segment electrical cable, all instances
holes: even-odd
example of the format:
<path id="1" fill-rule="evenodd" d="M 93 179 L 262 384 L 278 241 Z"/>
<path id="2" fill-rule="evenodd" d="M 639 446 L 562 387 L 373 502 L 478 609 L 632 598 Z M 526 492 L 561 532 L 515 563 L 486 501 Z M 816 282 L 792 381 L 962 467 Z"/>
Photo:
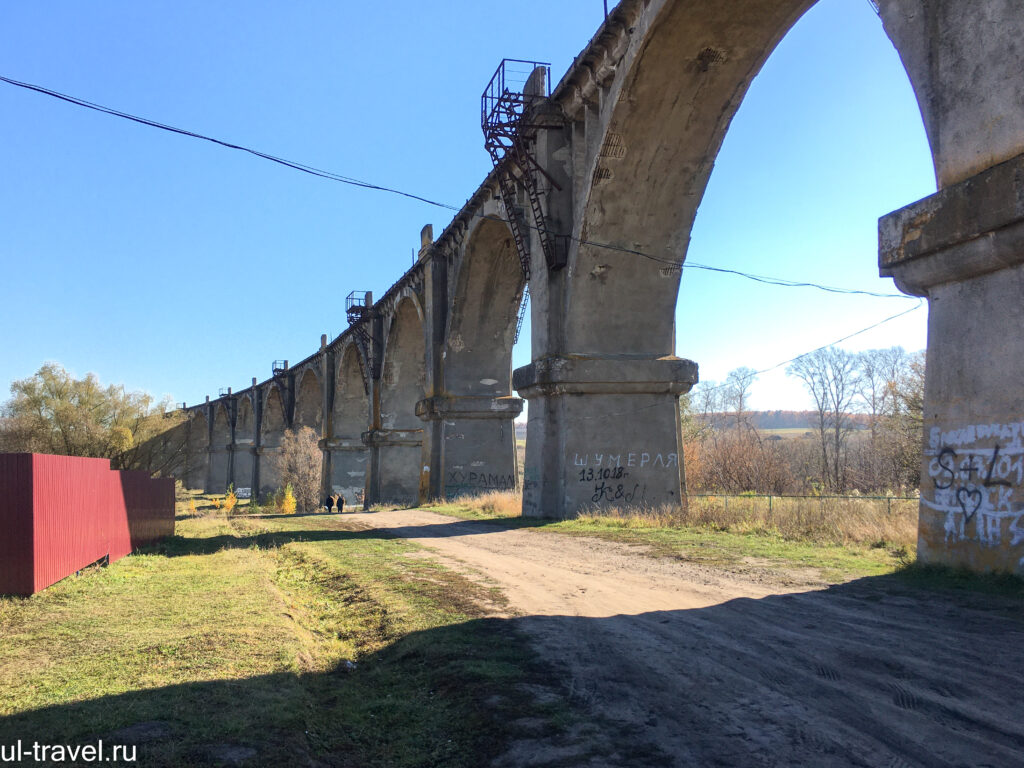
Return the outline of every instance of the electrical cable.
<path id="1" fill-rule="evenodd" d="M 169 125 L 108 107 L 37 85 L 16 80 L 0 75 L 0 81 L 61 100 L 79 106 L 169 132 L 210 142 L 223 147 L 240 151 L 321 178 L 361 188 L 374 190 L 393 194 L 457 213 L 463 209 L 453 205 L 433 200 L 417 194 L 357 179 L 233 143 Z M 862 295 L 881 298 L 914 299 L 910 296 L 838 287 L 803 281 L 796 281 L 692 262 L 688 263 L 656 256 L 639 250 L 569 236 L 582 245 L 631 254 L 680 269 L 692 269 L 733 275 L 761 283 L 783 287 L 807 287 L 831 293 L 851 295 Z M 472 218 L 505 221 L 499 217 L 473 213 Z M 539 231 L 537 226 L 526 224 L 528 228 Z"/>

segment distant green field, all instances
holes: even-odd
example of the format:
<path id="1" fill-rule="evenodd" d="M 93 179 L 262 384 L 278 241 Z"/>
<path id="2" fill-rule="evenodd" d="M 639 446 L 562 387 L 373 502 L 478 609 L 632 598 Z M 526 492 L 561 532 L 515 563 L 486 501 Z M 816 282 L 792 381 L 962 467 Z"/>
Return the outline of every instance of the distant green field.
<path id="1" fill-rule="evenodd" d="M 759 429 L 758 432 L 764 436 L 777 435 L 783 438 L 799 438 L 809 434 L 813 434 L 812 428 L 807 427 L 801 428 L 788 428 L 766 429 Z"/>

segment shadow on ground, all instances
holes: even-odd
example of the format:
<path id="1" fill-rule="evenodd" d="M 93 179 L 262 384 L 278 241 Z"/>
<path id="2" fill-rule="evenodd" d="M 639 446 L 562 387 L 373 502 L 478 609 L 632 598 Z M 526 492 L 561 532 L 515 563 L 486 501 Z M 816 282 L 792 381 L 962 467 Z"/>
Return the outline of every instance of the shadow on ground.
<path id="1" fill-rule="evenodd" d="M 283 531 L 266 531 L 247 536 L 235 534 L 208 537 L 190 538 L 175 535 L 141 551 L 147 553 L 174 556 L 213 554 L 223 549 L 259 547 L 263 548 L 278 547 L 291 542 L 314 542 L 400 538 L 414 540 L 423 540 L 491 533 L 498 531 L 550 525 L 558 520 L 544 518 L 510 518 L 481 520 L 454 520 L 450 522 L 388 529 L 361 529 L 331 528 L 319 530 Z M 294 515 L 240 516 L 228 519 L 238 521 L 250 521 L 256 525 L 265 520 L 293 520 L 297 518 L 320 518 L 328 525 L 353 519 L 346 515 L 309 514 Z"/>
<path id="2" fill-rule="evenodd" d="M 818 591 L 735 600 L 705 608 L 592 618 L 564 616 L 477 620 L 408 635 L 375 654 L 326 673 L 289 674 L 171 686 L 32 711 L 0 719 L 0 742 L 138 743 L 139 765 L 501 766 L 715 766 L 931 766 L 1024 764 L 1024 698 L 1021 693 L 1024 658 L 1024 625 L 1019 598 L 930 589 L 894 576 L 864 579 Z M 531 638 L 540 659 L 514 651 L 521 632 Z M 332 537 L 378 536 L 375 532 L 331 532 Z"/>

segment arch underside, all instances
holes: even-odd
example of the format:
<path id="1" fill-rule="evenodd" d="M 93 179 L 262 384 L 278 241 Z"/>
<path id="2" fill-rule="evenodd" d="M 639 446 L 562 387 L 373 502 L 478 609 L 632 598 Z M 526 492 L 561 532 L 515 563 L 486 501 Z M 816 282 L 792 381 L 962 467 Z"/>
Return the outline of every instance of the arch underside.
<path id="1" fill-rule="evenodd" d="M 460 395 L 485 395 L 506 396 L 511 393 L 511 362 L 517 316 L 525 285 L 512 233 L 504 221 L 485 219 L 476 228 L 469 239 L 453 298 L 445 352 L 445 390 Z"/>
<path id="2" fill-rule="evenodd" d="M 566 315 L 566 348 L 573 352 L 601 354 L 628 352 L 638 356 L 657 357 L 674 354 L 674 316 L 681 271 L 676 265 L 684 260 L 691 228 L 725 132 L 751 82 L 779 41 L 813 2 L 809 0 L 750 0 L 743 2 L 666 3 L 621 82 L 601 143 L 589 170 L 589 191 L 576 218 L 578 239 L 650 254 L 654 259 L 606 248 L 580 244 L 575 254 Z M 600 313 L 583 311 L 581 307 L 600 308 Z"/>
<path id="3" fill-rule="evenodd" d="M 312 429 L 319 435 L 322 430 L 322 393 L 319 378 L 312 368 L 307 368 L 301 375 L 296 397 L 294 420 L 293 426 L 297 430 L 302 427 L 308 427 Z"/>

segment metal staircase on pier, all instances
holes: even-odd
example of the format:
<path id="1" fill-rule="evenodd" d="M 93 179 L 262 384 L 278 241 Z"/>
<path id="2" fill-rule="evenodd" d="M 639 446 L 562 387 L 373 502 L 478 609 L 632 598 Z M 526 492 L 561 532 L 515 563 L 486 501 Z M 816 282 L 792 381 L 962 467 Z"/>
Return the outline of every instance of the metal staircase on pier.
<path id="1" fill-rule="evenodd" d="M 525 190 L 532 217 L 546 262 L 550 269 L 560 269 L 564 264 L 548 228 L 536 178 L 538 172 L 559 188 L 530 152 L 529 142 L 535 137 L 538 126 L 527 123 L 531 107 L 536 101 L 549 97 L 550 65 L 546 63 L 504 58 L 481 97 L 481 125 L 485 139 L 485 146 L 498 173 L 499 187 L 509 226 L 515 242 L 526 286 L 518 314 L 515 336 L 518 340 L 528 304 L 531 263 L 527 222 L 518 203 L 517 185 Z"/>

